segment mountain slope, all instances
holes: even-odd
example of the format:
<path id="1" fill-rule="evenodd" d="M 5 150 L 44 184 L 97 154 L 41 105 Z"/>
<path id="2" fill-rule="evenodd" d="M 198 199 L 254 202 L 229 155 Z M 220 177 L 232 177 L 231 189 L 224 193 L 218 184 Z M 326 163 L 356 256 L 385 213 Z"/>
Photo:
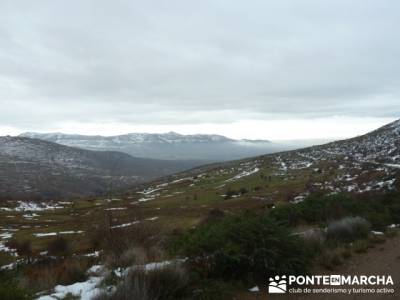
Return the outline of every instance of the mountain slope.
<path id="1" fill-rule="evenodd" d="M 200 162 L 190 161 L 167 161 L 138 158 L 133 157 L 124 153 L 108 151 L 94 151 L 79 149 L 41 140 L 22 137 L 0 137 L 0 195 L 4 197 L 8 196 L 17 197 L 39 196 L 47 198 L 92 195 L 103 193 L 112 186 L 115 189 L 125 187 L 151 179 L 187 169 L 200 164 Z"/>
<path id="2" fill-rule="evenodd" d="M 172 132 L 162 134 L 133 133 L 124 135 L 105 137 L 107 136 L 97 136 L 71 135 L 59 133 L 50 133 L 46 134 L 34 133 L 25 133 L 20 136 L 45 140 L 69 146 L 92 150 L 108 150 L 124 152 L 137 157 L 143 157 L 161 159 L 185 159 L 208 160 L 218 161 L 235 159 L 270 153 L 279 150 L 287 149 L 288 147 L 277 145 L 265 140 L 235 140 L 219 135 L 206 135 L 202 134 L 192 135 L 183 135 Z"/>
<path id="3" fill-rule="evenodd" d="M 370 162 L 377 162 L 391 164 L 400 163 L 400 120 L 397 120 L 376 130 L 361 136 L 347 140 L 330 143 L 317 149 L 334 154 L 348 155 L 359 161 Z"/>
<path id="4" fill-rule="evenodd" d="M 202 167 L 186 172 L 180 173 L 144 186 L 148 191 L 157 190 L 155 194 L 147 194 L 152 199 L 158 199 L 158 195 L 172 197 L 167 186 L 174 182 L 179 182 L 179 189 L 173 191 L 187 198 L 224 199 L 226 195 L 238 190 L 243 187 L 249 192 L 245 194 L 234 194 L 235 199 L 257 199 L 261 201 L 274 202 L 286 201 L 293 202 L 300 201 L 307 195 L 314 192 L 332 193 L 345 192 L 359 193 L 380 192 L 398 188 L 400 129 L 400 121 L 396 121 L 365 135 L 350 139 L 298 150 L 278 153 Z M 200 183 L 199 190 L 195 187 Z M 161 188 L 157 186 L 167 184 Z M 164 189 L 166 194 L 162 194 Z"/>
<path id="5" fill-rule="evenodd" d="M 97 256 L 102 250 L 99 233 L 118 234 L 122 243 L 141 232 L 147 237 L 161 236 L 163 242 L 166 235 L 173 234 L 174 239 L 187 230 L 206 224 L 215 224 L 225 217 L 239 215 L 248 210 L 255 214 L 266 216 L 270 214 L 280 222 L 288 224 L 295 234 L 303 234 L 310 229 L 322 229 L 331 221 L 350 216 L 359 216 L 367 219 L 379 234 L 389 226 L 392 230 L 398 227 L 400 172 L 398 167 L 398 121 L 361 137 L 314 147 L 204 166 L 138 185 L 131 189 L 125 189 L 122 194 L 110 201 L 109 197 L 86 198 L 48 203 L 25 201 L 4 201 L 0 207 L 0 226 L 4 233 L 0 245 L 0 251 L 16 252 L 6 240 L 17 239 L 20 243 L 30 237 L 37 253 L 47 253 L 46 244 L 57 235 L 72 241 L 74 257 Z M 216 236 L 209 231 L 200 231 L 213 244 Z M 64 156 L 53 160 L 71 163 L 73 169 L 75 165 Z M 5 155 L 14 155 L 15 147 L 8 147 Z M 321 247 L 330 251 L 335 250 L 329 242 Z M 52 147 L 56 144 L 35 141 L 46 147 Z M 330 197 L 321 197 L 343 192 L 347 194 Z M 48 184 L 53 184 L 54 176 L 50 176 Z M 236 235 L 230 231 L 231 239 L 236 239 Z M 252 235 L 249 240 L 260 240 Z M 11 262 L 21 258 L 11 257 Z M 241 246 L 237 250 L 246 253 Z M 347 242 L 339 247 L 348 246 Z M 111 245 L 117 245 L 113 239 Z M 35 168 L 42 167 L 36 163 Z M 23 156 L 19 161 L 25 161 Z"/>
<path id="6" fill-rule="evenodd" d="M 182 199 L 202 199 L 219 207 L 229 207 L 233 205 L 240 207 L 257 206 L 264 207 L 275 203 L 286 202 L 297 203 L 303 201 L 308 194 L 315 193 L 332 194 L 344 192 L 356 194 L 361 196 L 371 193 L 382 193 L 400 188 L 400 166 L 399 162 L 400 138 L 400 121 L 396 121 L 365 135 L 350 139 L 298 150 L 276 153 L 252 158 L 200 167 L 145 186 L 147 191 L 155 191 L 145 195 L 152 201 L 162 201 L 163 197 L 172 193 L 178 193 Z"/>

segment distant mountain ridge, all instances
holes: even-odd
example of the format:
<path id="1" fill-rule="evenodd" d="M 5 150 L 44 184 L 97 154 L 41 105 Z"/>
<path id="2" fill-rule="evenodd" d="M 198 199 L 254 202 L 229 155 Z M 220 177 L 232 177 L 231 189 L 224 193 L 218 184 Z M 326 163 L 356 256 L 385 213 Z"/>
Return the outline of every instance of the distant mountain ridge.
<path id="1" fill-rule="evenodd" d="M 79 196 L 97 195 L 102 194 L 111 189 L 119 189 L 152 179 L 188 169 L 203 163 L 198 161 L 171 161 L 137 158 L 124 153 L 112 151 L 94 151 L 66 146 L 42 140 L 23 137 L 0 137 L 0 197 L 23 198 L 40 196 L 46 198 L 59 198 Z"/>
<path id="2" fill-rule="evenodd" d="M 215 161 L 222 160 L 230 160 L 269 153 L 283 149 L 266 140 L 235 140 L 219 135 L 196 134 L 194 135 L 184 135 L 172 132 L 162 134 L 150 133 L 132 133 L 114 136 L 86 135 L 55 133 L 41 133 L 27 132 L 19 136 L 45 140 L 68 146 L 76 147 L 84 149 L 95 150 L 120 151 L 138 157 L 142 157 L 160 159 L 182 159 L 211 160 Z"/>
<path id="3" fill-rule="evenodd" d="M 19 136 L 25 137 L 45 139 L 54 141 L 54 142 L 68 139 L 72 140 L 76 139 L 87 140 L 98 140 L 100 139 L 108 141 L 112 141 L 116 143 L 120 143 L 124 141 L 129 141 L 137 143 L 152 143 L 156 142 L 163 143 L 182 143 L 195 142 L 199 143 L 212 142 L 232 142 L 236 140 L 220 135 L 194 134 L 196 135 L 183 135 L 172 131 L 170 132 L 161 134 L 155 133 L 131 133 L 120 135 L 110 136 L 92 135 L 88 135 L 56 133 L 41 133 L 29 132 L 23 133 Z"/>
<path id="4" fill-rule="evenodd" d="M 37 139 L 18 137 L 2 137 L 0 141 L 0 195 L 13 191 L 30 193 L 39 190 L 44 194 L 57 195 L 83 195 L 99 193 L 106 191 L 111 182 L 114 188 L 121 188 L 154 178 L 184 170 L 196 165 L 192 162 L 182 162 L 137 158 L 123 153 L 112 151 L 94 151 L 75 148 Z M 210 168 L 218 168 L 236 180 L 256 173 L 265 165 L 277 176 L 299 171 L 309 173 L 305 189 L 306 194 L 316 190 L 332 192 L 355 191 L 359 193 L 384 189 L 392 190 L 398 185 L 396 177 L 400 169 L 400 119 L 362 136 L 297 150 L 249 158 L 238 161 L 227 162 L 204 166 L 173 176 L 179 179 L 182 176 L 204 172 L 209 172 Z M 167 138 L 163 135 L 160 142 L 139 143 L 145 151 L 158 150 L 176 150 L 177 155 L 184 149 L 207 149 L 212 142 L 219 146 L 212 149 L 221 151 L 220 155 L 227 157 L 227 145 L 232 142 L 218 136 L 206 142 L 186 142 L 190 147 L 182 147 L 183 142 L 179 141 L 180 135 L 170 133 Z M 97 141 L 98 149 L 106 146 L 99 141 L 111 143 L 120 147 L 126 146 L 124 139 L 130 136 L 125 134 L 122 138 L 89 137 Z M 51 134 L 41 138 L 56 139 L 59 143 L 61 139 L 66 140 L 68 135 L 60 134 Z M 87 141 L 85 136 L 69 135 L 73 141 Z M 171 147 L 160 147 L 163 143 Z M 200 140 L 204 141 L 210 139 L 202 137 Z M 150 139 L 145 134 L 142 139 Z M 246 145 L 246 140 L 240 142 Z M 206 148 L 199 147 L 204 144 Z"/>
<path id="5" fill-rule="evenodd" d="M 226 200 L 227 192 L 234 190 L 240 186 L 246 193 L 236 192 L 235 203 L 242 203 L 243 207 L 247 207 L 245 202 L 253 204 L 257 201 L 261 201 L 261 207 L 277 203 L 286 202 L 296 204 L 302 202 L 311 194 L 319 194 L 332 195 L 340 193 L 351 193 L 357 196 L 362 202 L 365 196 L 384 194 L 400 190 L 400 119 L 366 134 L 348 139 L 300 149 L 258 156 L 236 161 L 225 162 L 204 166 L 175 175 L 170 178 L 162 179 L 146 186 L 146 190 L 155 191 L 152 200 L 157 201 L 158 197 L 163 197 L 162 189 L 168 190 L 170 185 L 179 183 L 181 194 L 189 198 L 205 189 L 203 180 L 207 179 L 208 187 L 211 194 L 220 195 Z M 193 187 L 197 182 L 201 182 L 197 191 L 193 191 Z"/>

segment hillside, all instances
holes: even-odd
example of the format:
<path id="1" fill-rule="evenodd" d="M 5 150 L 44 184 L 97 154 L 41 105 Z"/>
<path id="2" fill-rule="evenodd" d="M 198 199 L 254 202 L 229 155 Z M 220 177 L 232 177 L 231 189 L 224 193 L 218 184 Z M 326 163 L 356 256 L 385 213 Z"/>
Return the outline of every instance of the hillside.
<path id="1" fill-rule="evenodd" d="M 183 135 L 173 132 L 162 134 L 134 133 L 116 136 L 96 136 L 74 135 L 58 133 L 25 133 L 20 135 L 24 137 L 36 138 L 78 148 L 93 150 L 97 150 L 120 151 L 138 157 L 175 160 L 178 159 L 203 160 L 222 161 L 254 156 L 293 148 L 293 145 L 278 145 L 266 140 L 235 140 L 219 135 L 207 135 L 203 134 L 189 135 Z"/>
<path id="2" fill-rule="evenodd" d="M 400 119 L 365 135 L 347 140 L 330 143 L 322 147 L 318 147 L 314 150 L 319 150 L 331 155 L 350 155 L 353 159 L 364 162 L 373 162 L 382 163 L 390 165 L 395 165 L 400 163 Z"/>
<path id="3" fill-rule="evenodd" d="M 190 168 L 201 163 L 193 161 L 167 161 L 137 158 L 131 156 L 124 153 L 109 151 L 92 151 L 75 148 L 35 139 L 20 137 L 0 137 L 0 195 L 4 198 L 12 198 L 17 199 L 31 197 L 53 198 L 96 195 L 100 195 L 110 189 L 117 189 L 134 185 L 138 183 Z"/>
<path id="4" fill-rule="evenodd" d="M 248 294 L 247 289 L 259 285 L 264 298 L 265 276 L 273 274 L 289 274 L 287 264 L 291 259 L 302 263 L 295 271 L 304 274 L 309 255 L 317 256 L 313 262 L 317 266 L 331 269 L 381 243 L 397 233 L 400 221 L 398 150 L 399 133 L 397 121 L 370 133 L 356 138 L 304 149 L 203 166 L 135 186 L 111 197 L 82 198 L 71 201 L 34 202 L 30 201 L 3 201 L 0 210 L 0 227 L 3 231 L 0 243 L 0 264 L 5 268 L 14 268 L 17 261 L 38 272 L 30 279 L 35 292 L 55 297 L 45 299 L 56 299 L 58 291 L 68 292 L 78 280 L 73 277 L 63 281 L 64 286 L 51 290 L 60 281 L 54 280 L 44 286 L 37 287 L 39 274 L 57 273 L 61 267 L 42 267 L 39 262 L 54 259 L 48 252 L 53 242 L 63 238 L 68 242 L 71 260 L 86 261 L 84 272 L 94 264 L 98 270 L 107 269 L 104 273 L 96 273 L 96 277 L 89 277 L 82 283 L 89 286 L 87 293 L 99 292 L 101 280 L 111 290 L 114 283 L 125 279 L 134 258 L 145 259 L 145 269 L 168 265 L 173 261 L 182 262 L 182 257 L 188 257 L 188 264 L 193 273 L 200 269 L 201 279 L 207 279 L 209 260 L 224 252 L 223 260 L 215 262 L 228 268 L 228 272 L 213 274 L 223 283 L 220 290 L 214 291 L 217 299 L 236 299 L 220 293 L 228 291 Z M 325 232 L 331 222 L 337 222 L 354 217 L 360 218 L 366 222 L 364 233 L 358 240 L 331 241 Z M 323 242 L 318 251 L 308 250 L 297 237 L 316 232 Z M 31 243 L 33 257 L 39 261 L 31 266 L 24 259 L 24 254 L 16 256 L 18 245 L 27 240 Z M 175 249 L 180 255 L 172 256 L 163 247 L 176 239 L 181 241 Z M 230 281 L 232 272 L 247 279 L 241 285 Z M 257 269 L 263 280 L 247 281 Z M 191 291 L 207 288 L 196 280 Z M 269 263 L 253 265 L 255 256 Z M 277 259 L 271 258 L 269 250 L 279 254 Z M 200 254 L 206 260 L 203 264 L 198 261 Z M 270 242 L 264 242 L 264 234 L 270 237 Z M 115 275 L 113 281 L 108 281 L 110 273 Z M 265 248 L 265 252 L 254 251 L 259 247 Z M 233 284 L 227 290 L 225 284 Z M 126 255 L 133 260 L 125 261 Z M 242 264 L 238 267 L 238 258 Z"/>
<path id="5" fill-rule="evenodd" d="M 400 121 L 396 121 L 365 135 L 350 139 L 298 150 L 284 152 L 220 164 L 209 167 L 201 167 L 190 172 L 175 176 L 173 182 L 180 182 L 180 190 L 186 195 L 199 193 L 198 197 L 205 193 L 206 186 L 210 189 L 205 198 L 225 199 L 227 192 L 235 193 L 232 198 L 237 198 L 236 203 L 240 199 L 244 201 L 252 199 L 262 202 L 278 202 L 282 201 L 299 202 L 311 193 L 320 192 L 327 193 L 354 192 L 360 194 L 370 192 L 380 192 L 394 190 L 398 185 L 397 177 L 400 170 L 399 160 L 400 142 Z M 162 190 L 167 190 L 170 183 L 161 183 L 162 187 L 157 189 L 157 194 L 162 195 Z M 248 191 L 242 194 L 238 192 L 243 187 Z M 197 184 L 202 188 L 196 189 Z"/>

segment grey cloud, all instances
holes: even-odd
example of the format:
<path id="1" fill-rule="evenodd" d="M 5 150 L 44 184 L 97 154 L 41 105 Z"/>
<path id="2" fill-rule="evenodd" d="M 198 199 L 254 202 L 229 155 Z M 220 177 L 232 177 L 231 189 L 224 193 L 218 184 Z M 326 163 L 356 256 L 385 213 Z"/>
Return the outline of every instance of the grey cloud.
<path id="1" fill-rule="evenodd" d="M 88 121 L 97 122 L 105 120 L 136 123 L 169 123 L 230 122 L 244 118 L 300 118 L 339 115 L 382 117 L 397 117 L 400 112 L 398 101 L 400 90 L 400 41 L 396 35 L 400 17 L 400 4 L 396 1 L 273 1 L 234 2 L 230 1 L 79 1 L 2 1 L 0 5 L 0 103 L 2 107 L 0 125 L 27 127 L 33 124 L 49 125 L 64 121 Z"/>

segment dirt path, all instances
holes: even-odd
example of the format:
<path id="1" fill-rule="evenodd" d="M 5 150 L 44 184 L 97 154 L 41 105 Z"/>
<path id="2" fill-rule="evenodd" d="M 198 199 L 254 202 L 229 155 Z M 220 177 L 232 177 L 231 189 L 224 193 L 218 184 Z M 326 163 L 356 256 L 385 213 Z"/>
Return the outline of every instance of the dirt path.
<path id="1" fill-rule="evenodd" d="M 359 294 L 347 295 L 341 294 L 331 295 L 327 294 L 305 295 L 286 294 L 284 295 L 272 295 L 267 293 L 266 289 L 263 289 L 257 294 L 246 293 L 238 296 L 234 299 L 239 300 L 259 300 L 263 299 L 282 300 L 322 300 L 326 299 L 339 300 L 339 299 L 358 300 L 400 299 L 400 235 L 389 239 L 383 244 L 379 244 L 364 254 L 356 254 L 342 265 L 337 267 L 333 272 L 317 272 L 314 274 L 328 274 L 351 275 L 391 275 L 394 282 L 394 286 L 386 286 L 389 288 L 395 288 L 395 294 Z M 378 288 L 378 286 L 368 286 Z"/>

